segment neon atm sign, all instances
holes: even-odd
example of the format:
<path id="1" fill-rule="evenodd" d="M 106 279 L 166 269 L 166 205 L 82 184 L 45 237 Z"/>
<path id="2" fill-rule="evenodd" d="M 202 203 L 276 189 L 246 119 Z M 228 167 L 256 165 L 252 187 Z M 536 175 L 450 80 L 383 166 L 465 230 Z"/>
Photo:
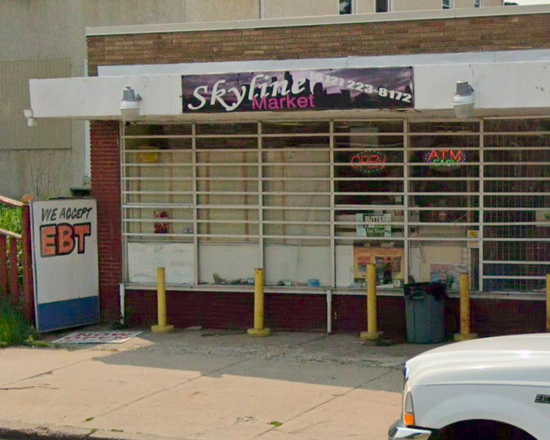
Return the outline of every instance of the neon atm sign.
<path id="1" fill-rule="evenodd" d="M 434 165 L 443 166 L 451 166 L 466 162 L 466 157 L 465 153 L 461 150 L 456 150 L 443 149 L 439 150 L 433 150 L 429 153 L 426 154 L 425 159 L 426 162 Z"/>

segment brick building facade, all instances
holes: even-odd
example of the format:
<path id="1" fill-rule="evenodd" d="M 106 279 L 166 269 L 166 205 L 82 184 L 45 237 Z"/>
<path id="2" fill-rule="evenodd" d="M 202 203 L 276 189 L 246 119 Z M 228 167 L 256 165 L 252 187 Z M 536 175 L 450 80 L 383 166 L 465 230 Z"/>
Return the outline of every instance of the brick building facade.
<path id="1" fill-rule="evenodd" d="M 337 134 L 340 120 L 371 121 L 384 134 L 377 137 L 377 149 L 385 146 L 383 138 L 401 138 L 406 150 L 403 154 L 395 144 L 388 144 L 388 162 L 396 167 L 401 166 L 405 174 L 385 174 L 389 181 L 403 179 L 392 189 L 379 189 L 375 191 L 391 192 L 393 198 L 391 203 L 400 205 L 389 208 L 394 223 L 389 236 L 371 241 L 362 239 L 360 246 L 367 242 L 375 249 L 382 247 L 381 243 L 392 241 L 391 246 L 404 250 L 406 265 L 405 274 L 425 277 L 431 263 L 439 263 L 436 257 L 425 267 L 415 266 L 418 256 L 441 255 L 447 251 L 433 250 L 438 246 L 448 246 L 472 276 L 472 290 L 476 292 L 472 304 L 473 330 L 482 335 L 513 333 L 524 331 L 543 331 L 545 327 L 545 309 L 542 295 L 544 272 L 548 259 L 548 234 L 535 215 L 544 205 L 546 175 L 544 171 L 531 171 L 520 179 L 541 182 L 540 196 L 531 194 L 533 202 L 522 193 L 527 190 L 519 184 L 504 190 L 508 172 L 503 167 L 507 164 L 520 170 L 534 162 L 534 158 L 526 158 L 530 149 L 540 150 L 542 168 L 548 159 L 540 147 L 546 146 L 545 139 L 540 145 L 533 140 L 517 141 L 522 131 L 542 133 L 537 137 L 546 139 L 544 109 L 526 104 L 522 109 L 504 105 L 505 110 L 486 108 L 470 121 L 460 122 L 460 127 L 453 129 L 456 119 L 449 111 L 426 110 L 422 120 L 413 112 L 367 113 L 358 118 L 359 113 L 333 112 L 324 117 L 304 116 L 304 126 L 310 122 L 314 125 L 326 120 L 330 129 L 322 131 L 330 141 L 330 147 L 326 147 L 332 158 L 322 162 L 320 158 L 324 153 L 307 156 L 310 163 L 326 166 L 328 170 L 338 161 L 337 143 L 341 141 Z M 133 147 L 141 139 L 139 129 L 125 126 L 113 117 L 94 117 L 91 127 L 92 161 L 92 195 L 98 202 L 99 227 L 100 295 L 103 313 L 106 319 L 113 320 L 119 316 L 119 289 L 121 283 L 126 284 L 126 306 L 134 323 L 149 324 L 155 321 L 156 315 L 154 286 L 147 286 L 142 282 L 132 282 L 128 269 L 128 243 L 154 241 L 156 237 L 147 231 L 154 218 L 144 219 L 146 210 L 152 210 L 157 201 L 169 197 L 171 202 L 166 205 L 174 228 L 168 235 L 188 244 L 194 243 L 196 259 L 204 259 L 204 266 L 210 264 L 206 259 L 208 246 L 218 250 L 232 234 L 229 228 L 225 229 L 215 223 L 241 222 L 247 225 L 238 230 L 241 237 L 230 244 L 236 247 L 236 262 L 249 256 L 243 249 L 259 242 L 262 255 L 257 261 L 269 264 L 282 246 L 294 243 L 290 230 L 293 223 L 306 224 L 305 219 L 290 215 L 269 222 L 268 211 L 261 201 L 259 210 L 258 218 L 251 211 L 247 197 L 259 196 L 262 201 L 270 199 L 268 189 L 269 177 L 248 174 L 249 160 L 259 160 L 258 170 L 267 170 L 267 162 L 273 160 L 273 168 L 287 169 L 291 159 L 272 159 L 276 150 L 256 153 L 242 153 L 242 158 L 234 164 L 240 166 L 242 179 L 232 194 L 229 181 L 238 177 L 228 177 L 225 188 L 215 186 L 215 179 L 223 180 L 224 174 L 215 175 L 215 166 L 222 167 L 206 150 L 200 148 L 201 143 L 218 133 L 215 124 L 258 124 L 260 132 L 235 131 L 228 134 L 228 139 L 257 136 L 261 139 L 269 124 L 279 124 L 270 116 L 238 116 L 233 120 L 227 115 L 204 115 L 181 118 L 154 114 L 143 123 L 157 127 L 163 124 L 172 124 L 150 137 L 154 139 L 171 139 L 157 149 L 174 155 L 166 162 L 157 162 L 158 167 L 174 167 L 188 160 L 194 170 L 192 175 L 168 173 L 166 181 L 192 181 L 188 189 L 183 182 L 180 186 L 147 187 L 146 181 L 160 180 L 157 174 L 147 174 L 147 167 L 153 165 L 142 162 L 137 149 L 143 146 Z M 212 72 L 219 72 L 216 63 L 224 63 L 222 68 L 238 62 L 230 67 L 236 71 L 241 67 L 247 72 L 247 63 L 257 63 L 262 60 L 283 62 L 346 59 L 378 57 L 393 57 L 399 65 L 437 64 L 426 55 L 439 55 L 442 64 L 446 63 L 445 55 L 473 57 L 480 54 L 513 59 L 518 53 L 531 54 L 537 62 L 537 54 L 549 49 L 550 14 L 513 14 L 508 11 L 501 14 L 480 14 L 458 18 L 432 17 L 424 19 L 419 16 L 408 19 L 388 17 L 387 21 L 342 17 L 337 22 L 320 20 L 304 24 L 272 25 L 268 22 L 232 27 L 195 30 L 191 28 L 177 29 L 141 27 L 106 30 L 102 29 L 90 30 L 88 38 L 88 61 L 89 75 L 100 80 L 110 74 L 109 67 L 125 69 L 134 66 L 147 72 L 147 66 L 181 65 L 189 67 L 213 65 Z M 307 330 L 324 330 L 327 325 L 327 306 L 326 289 L 334 290 L 331 321 L 334 331 L 358 331 L 366 329 L 366 298 L 361 286 L 356 290 L 338 285 L 338 257 L 335 252 L 349 242 L 357 246 L 357 237 L 350 237 L 348 232 L 338 235 L 340 226 L 347 223 L 337 218 L 348 218 L 358 207 L 339 208 L 337 200 L 344 187 L 334 186 L 321 193 L 303 193 L 302 199 L 294 207 L 287 201 L 277 199 L 283 210 L 297 209 L 306 197 L 332 197 L 330 219 L 311 221 L 302 229 L 329 226 L 332 232 L 311 233 L 304 242 L 317 244 L 320 254 L 330 245 L 331 252 L 327 266 L 333 273 L 331 282 L 321 282 L 321 288 L 298 283 L 299 274 L 287 285 L 279 278 L 271 280 L 266 301 L 267 327 Z M 253 323 L 253 291 L 242 282 L 242 288 L 217 282 L 211 284 L 211 273 L 205 274 L 205 269 L 194 274 L 195 281 L 191 287 L 183 284 L 169 288 L 168 299 L 169 321 L 179 327 L 200 325 L 212 328 L 250 328 Z M 461 169 L 473 169 L 462 174 L 452 170 L 450 174 L 434 173 L 414 174 L 417 159 L 422 162 L 417 169 L 428 169 L 422 158 L 413 151 L 415 142 L 423 142 L 420 135 L 416 138 L 414 132 L 428 132 L 424 137 L 452 143 L 460 137 L 456 144 L 466 152 L 469 159 L 463 161 Z M 397 283 L 394 290 L 379 290 L 379 326 L 386 333 L 401 336 L 405 335 L 405 301 L 402 294 L 402 284 Z M 435 188 L 442 188 L 445 182 L 455 179 L 465 181 L 463 186 L 453 186 L 449 192 L 457 199 L 464 198 L 464 204 L 446 200 L 443 205 L 433 205 L 430 193 L 434 188 L 420 188 L 423 178 L 417 176 L 426 176 L 434 182 Z M 226 203 L 243 204 L 241 217 L 231 217 L 226 210 L 217 218 L 214 211 L 219 208 L 214 201 L 219 193 L 215 188 L 228 200 L 232 197 L 243 197 Z M 493 161 L 490 151 L 509 146 L 511 139 L 525 151 L 525 157 L 499 156 L 492 172 L 484 163 Z M 454 292 L 446 305 L 446 326 L 449 333 L 456 332 L 459 321 L 457 296 Z M 462 210 L 465 214 L 452 220 L 434 220 L 427 213 L 448 209 L 448 213 Z M 480 240 L 486 240 L 480 247 L 470 246 L 471 238 L 465 239 L 468 228 L 482 231 Z M 521 230 L 505 208 L 513 209 L 525 210 L 524 225 Z M 284 170 L 286 182 L 274 197 L 284 198 L 291 191 L 296 191 Z M 332 171 L 327 171 L 329 181 L 351 179 Z M 387 118 L 389 126 L 397 121 L 407 128 L 387 129 L 384 123 Z M 179 217 L 173 209 L 180 209 L 181 216 L 186 209 L 195 212 L 189 217 Z M 433 228 L 432 232 L 422 236 L 422 222 Z M 251 190 L 248 182 L 259 178 L 259 189 Z M 188 131 L 177 133 L 177 123 L 188 124 Z M 524 272 L 518 271 L 517 260 L 524 261 L 528 267 Z M 300 125 L 302 120 L 295 116 L 286 125 Z M 505 223 L 499 224 L 495 213 L 508 217 Z M 226 161 L 233 154 L 221 152 L 219 160 Z M 318 176 L 310 175 L 305 171 L 306 180 L 323 180 Z M 212 133 L 201 132 L 202 124 L 210 126 Z M 184 223 L 180 233 L 173 233 L 178 222 Z M 454 231 L 443 231 L 443 226 L 460 229 L 460 234 Z M 454 138 L 441 130 L 455 130 Z M 366 181 L 364 177 L 357 180 L 359 188 Z M 270 234 L 271 224 L 281 228 Z M 233 277 L 242 279 L 243 273 L 236 271 Z M 522 243 L 517 246 L 510 244 L 516 238 Z M 136 208 L 139 203 L 143 205 L 138 215 Z M 399 220 L 401 211 L 405 211 L 404 220 Z M 311 136 L 310 131 L 295 136 Z M 498 181 L 500 187 L 493 186 L 490 181 Z M 501 253 L 506 253 L 507 260 L 501 260 Z M 278 127 L 285 133 L 293 129 Z M 358 200 L 371 190 L 356 196 Z M 524 119 L 528 129 L 521 129 Z M 491 197 L 500 199 L 492 205 Z M 188 194 L 192 203 L 184 202 Z M 254 233 L 257 223 L 261 232 Z M 174 147 L 170 142 L 176 145 L 179 141 L 183 146 Z M 133 167 L 139 167 L 137 171 L 127 171 Z M 309 209 L 317 209 L 312 201 Z M 411 207 L 419 200 L 423 202 L 417 206 Z M 440 123 L 449 124 L 441 129 Z M 314 147 L 324 151 L 319 144 Z M 511 201 L 502 202 L 506 196 Z M 540 240 L 540 245 L 535 244 L 534 240 Z M 415 73 L 415 81 L 421 77 Z M 219 238 L 212 230 L 218 230 Z M 402 283 L 408 278 L 401 276 Z M 384 63 L 392 63 L 391 58 Z M 298 157 L 302 153 L 296 149 Z M 182 157 L 178 162 L 174 157 Z M 269 139 L 265 137 L 266 146 Z M 224 177 L 238 175 L 228 174 Z"/>

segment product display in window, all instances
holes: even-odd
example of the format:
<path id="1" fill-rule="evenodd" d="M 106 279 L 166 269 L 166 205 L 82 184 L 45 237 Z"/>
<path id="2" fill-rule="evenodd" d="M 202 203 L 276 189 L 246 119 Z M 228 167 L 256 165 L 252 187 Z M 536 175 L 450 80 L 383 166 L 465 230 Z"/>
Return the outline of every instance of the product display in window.
<path id="1" fill-rule="evenodd" d="M 155 234 L 166 234 L 170 233 L 170 224 L 167 222 L 156 222 L 154 225 L 154 230 Z M 164 219 L 168 219 L 168 215 L 167 211 L 155 211 L 154 213 L 155 219 L 159 219 L 160 220 Z"/>

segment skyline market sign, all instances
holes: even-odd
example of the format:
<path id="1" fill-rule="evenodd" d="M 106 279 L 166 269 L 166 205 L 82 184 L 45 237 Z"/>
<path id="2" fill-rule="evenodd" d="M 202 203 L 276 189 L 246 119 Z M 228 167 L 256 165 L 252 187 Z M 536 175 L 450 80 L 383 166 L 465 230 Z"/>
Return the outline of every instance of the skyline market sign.
<path id="1" fill-rule="evenodd" d="M 392 67 L 388 68 L 374 68 L 327 70 L 304 70 L 273 72 L 233 73 L 210 75 L 182 75 L 182 110 L 184 114 L 201 113 L 230 113 L 262 111 L 276 111 L 280 112 L 299 111 L 366 109 L 401 109 L 414 108 L 413 75 L 413 67 Z"/>

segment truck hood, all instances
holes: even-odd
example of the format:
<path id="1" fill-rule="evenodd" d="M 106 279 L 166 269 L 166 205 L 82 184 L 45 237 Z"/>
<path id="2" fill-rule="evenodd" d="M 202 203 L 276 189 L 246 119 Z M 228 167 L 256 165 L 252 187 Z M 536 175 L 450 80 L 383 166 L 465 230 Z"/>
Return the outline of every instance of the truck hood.
<path id="1" fill-rule="evenodd" d="M 410 360 L 407 364 L 408 376 L 418 385 L 481 383 L 533 384 L 550 383 L 550 334 L 528 334 L 481 339 L 451 344 L 428 351 Z"/>

